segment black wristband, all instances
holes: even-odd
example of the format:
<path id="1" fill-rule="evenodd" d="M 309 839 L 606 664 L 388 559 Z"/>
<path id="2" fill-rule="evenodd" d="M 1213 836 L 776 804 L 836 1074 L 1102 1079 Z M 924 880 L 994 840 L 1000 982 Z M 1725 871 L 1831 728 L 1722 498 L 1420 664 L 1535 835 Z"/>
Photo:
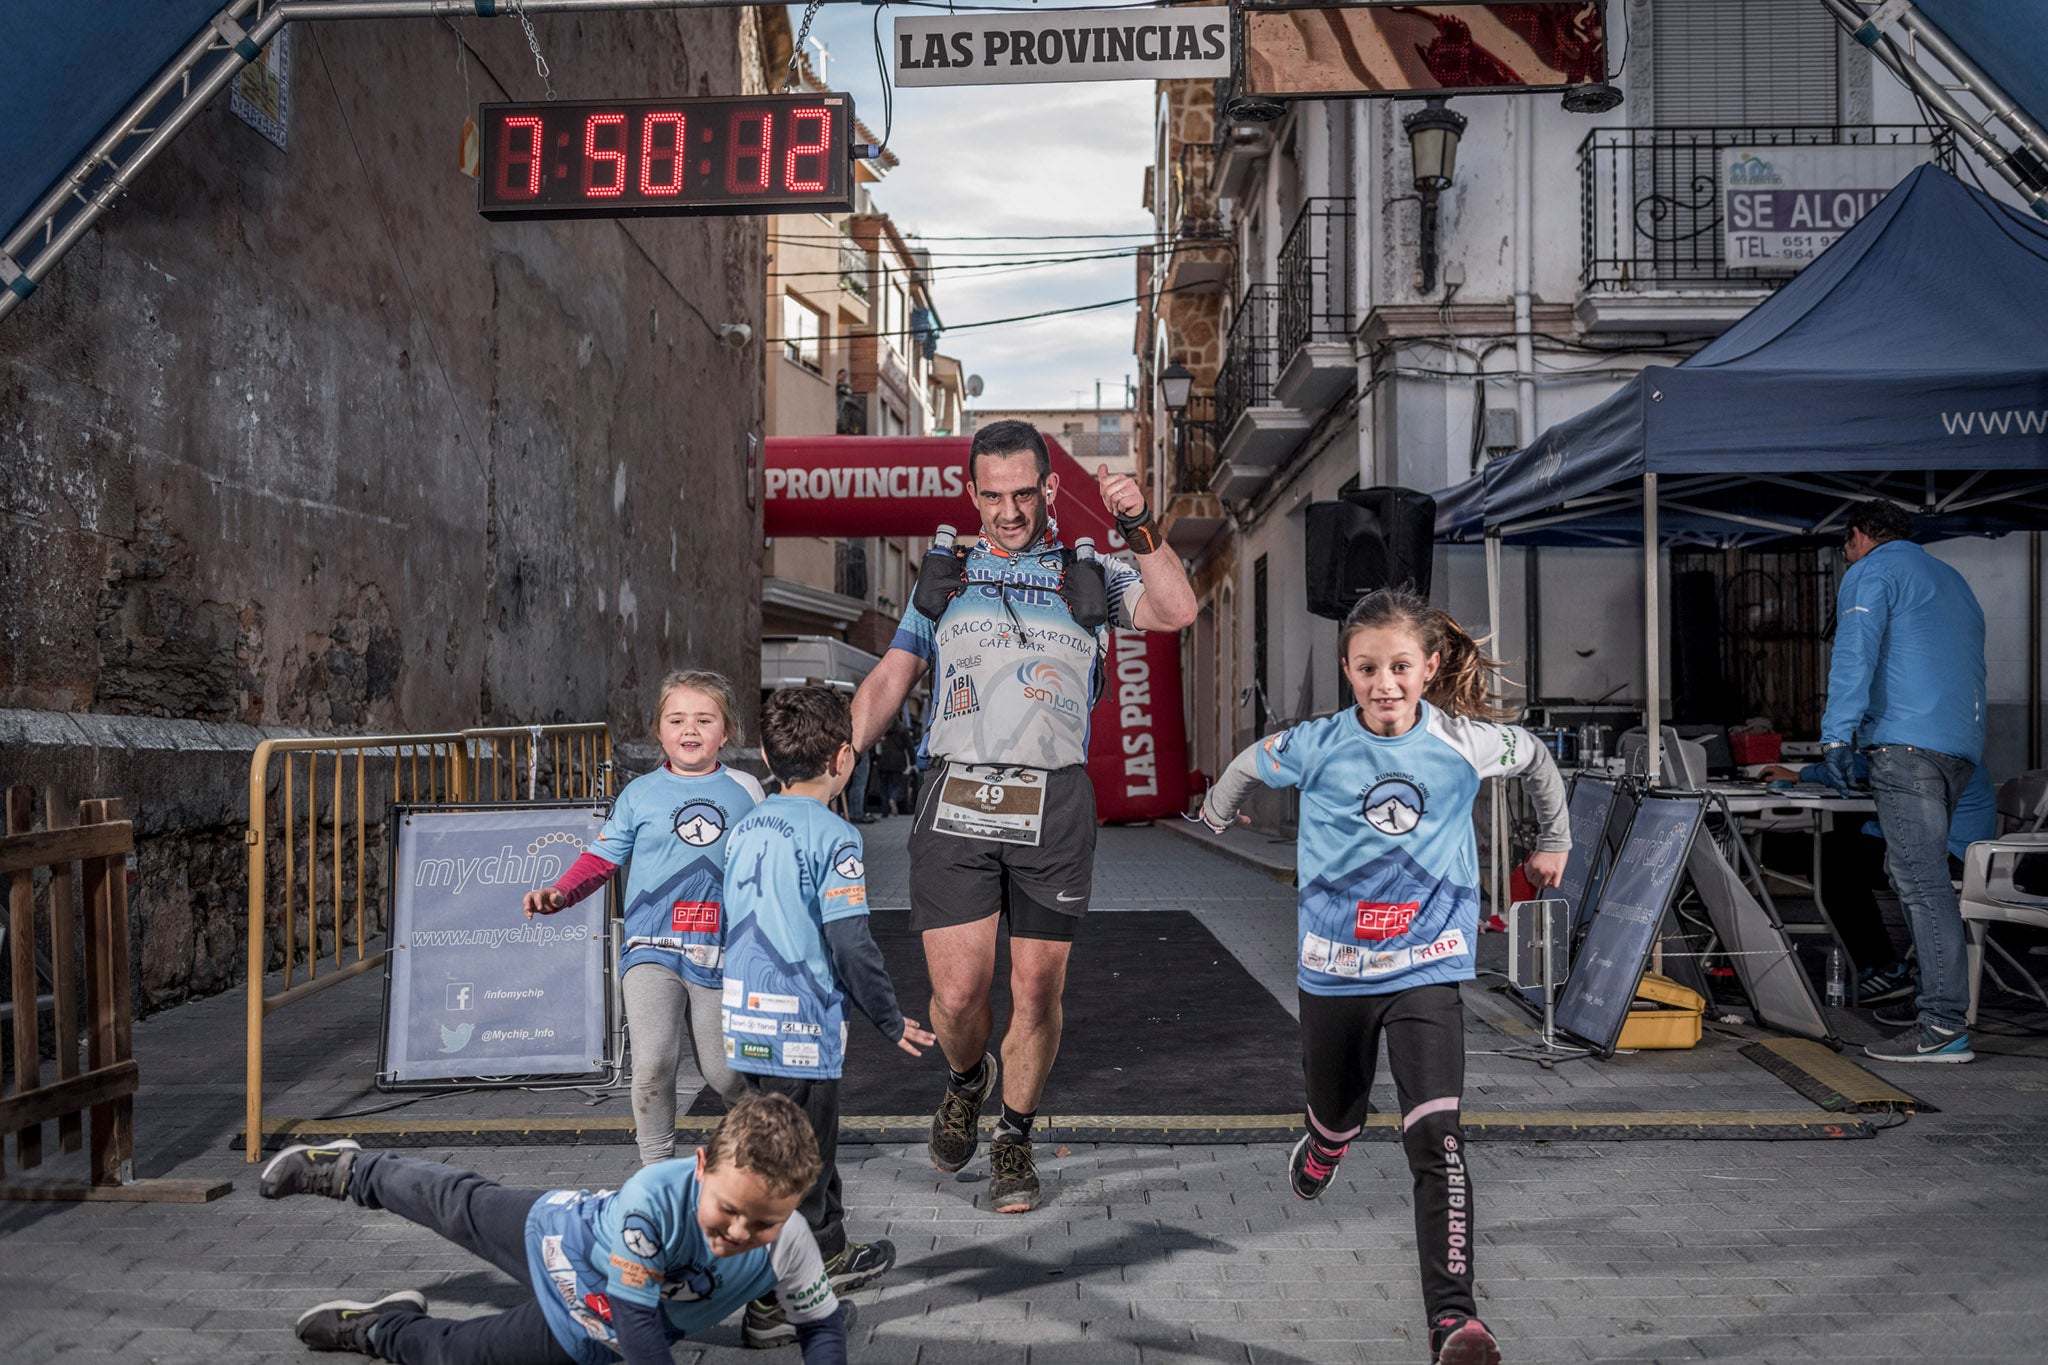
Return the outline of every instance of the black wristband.
<path id="1" fill-rule="evenodd" d="M 1119 513 L 1115 515 L 1116 524 L 1127 545 L 1139 555 L 1154 553 L 1164 545 L 1149 507 L 1144 507 L 1136 516 L 1129 516 Z"/>

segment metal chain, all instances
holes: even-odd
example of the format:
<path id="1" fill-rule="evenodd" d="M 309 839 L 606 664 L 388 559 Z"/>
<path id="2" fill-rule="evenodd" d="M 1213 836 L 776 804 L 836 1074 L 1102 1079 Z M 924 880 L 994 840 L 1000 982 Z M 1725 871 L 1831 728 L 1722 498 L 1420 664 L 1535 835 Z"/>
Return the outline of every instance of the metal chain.
<path id="1" fill-rule="evenodd" d="M 798 34 L 793 43 L 784 88 L 785 92 L 793 91 L 797 86 L 801 56 L 815 17 L 822 7 L 823 0 L 809 0 Z"/>
<path id="2" fill-rule="evenodd" d="M 534 28 L 525 11 L 523 0 L 513 0 L 513 8 L 523 30 L 536 64 L 536 68 L 543 81 L 547 99 L 552 102 L 556 100 L 557 95 L 552 85 L 550 68 L 542 53 Z"/>

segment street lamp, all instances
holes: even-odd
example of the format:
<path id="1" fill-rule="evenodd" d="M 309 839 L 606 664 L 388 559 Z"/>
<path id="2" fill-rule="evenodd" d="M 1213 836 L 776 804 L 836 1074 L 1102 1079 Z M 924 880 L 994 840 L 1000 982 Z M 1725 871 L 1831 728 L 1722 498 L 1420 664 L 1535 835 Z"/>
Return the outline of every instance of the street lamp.
<path id="1" fill-rule="evenodd" d="M 1414 186 L 1420 197 L 1422 208 L 1421 239 L 1422 293 L 1433 293 L 1436 285 L 1436 212 L 1438 195 L 1453 183 L 1458 143 L 1468 121 L 1461 115 L 1448 109 L 1443 97 L 1429 98 L 1422 109 L 1404 116 L 1403 125 L 1410 141 Z"/>
<path id="2" fill-rule="evenodd" d="M 1190 399 L 1194 375 L 1177 361 L 1173 359 L 1159 377 L 1159 385 L 1165 407 L 1177 417 L 1186 407 Z"/>

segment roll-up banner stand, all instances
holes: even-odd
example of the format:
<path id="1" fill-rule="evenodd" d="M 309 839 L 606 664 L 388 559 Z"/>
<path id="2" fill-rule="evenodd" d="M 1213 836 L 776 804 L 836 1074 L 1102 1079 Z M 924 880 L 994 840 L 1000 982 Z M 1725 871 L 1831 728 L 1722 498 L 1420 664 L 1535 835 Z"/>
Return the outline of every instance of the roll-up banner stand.
<path id="1" fill-rule="evenodd" d="M 390 870 L 391 926 L 377 1082 L 379 1090 L 523 1084 L 537 1079 L 603 1081 L 616 1079 L 622 1059 L 614 996 L 611 889 L 550 915 L 525 919 L 521 905 L 526 892 L 551 885 L 592 844 L 608 815 L 609 802 L 588 802 L 395 806 Z"/>

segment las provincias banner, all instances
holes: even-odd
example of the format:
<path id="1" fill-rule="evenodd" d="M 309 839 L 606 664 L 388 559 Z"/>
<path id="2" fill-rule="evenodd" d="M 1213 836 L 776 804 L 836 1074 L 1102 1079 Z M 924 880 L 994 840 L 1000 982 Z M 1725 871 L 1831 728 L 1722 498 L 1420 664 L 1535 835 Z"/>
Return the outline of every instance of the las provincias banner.
<path id="1" fill-rule="evenodd" d="M 908 536 L 927 543 L 939 524 L 951 524 L 964 536 L 976 535 L 981 521 L 968 493 L 966 463 L 971 437 L 771 437 L 764 469 L 764 534 L 768 536 Z M 1125 822 L 1178 816 L 1186 804 L 1187 751 L 1181 692 L 1181 637 L 1112 629 L 1105 693 L 1092 712 L 1089 771 L 1102 821 Z M 1048 437 L 1053 472 L 1061 479 L 1052 510 L 1065 543 L 1091 536 L 1101 554 L 1123 552 L 1126 546 L 1100 499 L 1095 475 Z"/>

